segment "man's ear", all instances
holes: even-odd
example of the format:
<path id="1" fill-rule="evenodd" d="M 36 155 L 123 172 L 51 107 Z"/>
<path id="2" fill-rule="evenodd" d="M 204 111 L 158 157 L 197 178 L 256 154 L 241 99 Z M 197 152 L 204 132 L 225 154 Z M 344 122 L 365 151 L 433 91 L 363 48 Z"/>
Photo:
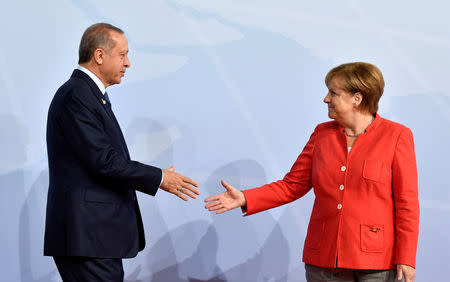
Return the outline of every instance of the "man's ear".
<path id="1" fill-rule="evenodd" d="M 353 97 L 355 106 L 358 107 L 361 103 L 363 100 L 363 96 L 360 92 L 356 92 Z"/>
<path id="2" fill-rule="evenodd" d="M 104 60 L 105 52 L 102 48 L 98 48 L 96 49 L 95 50 L 93 56 L 94 61 L 99 65 L 102 65 Z"/>

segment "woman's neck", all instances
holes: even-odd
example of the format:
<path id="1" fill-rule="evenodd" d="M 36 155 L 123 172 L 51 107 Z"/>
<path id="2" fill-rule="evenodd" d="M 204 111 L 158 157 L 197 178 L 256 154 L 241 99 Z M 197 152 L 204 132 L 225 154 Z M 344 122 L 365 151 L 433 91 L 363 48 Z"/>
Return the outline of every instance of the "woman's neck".
<path id="1" fill-rule="evenodd" d="M 356 137 L 365 132 L 366 128 L 370 125 L 374 118 L 372 114 L 364 112 L 365 113 L 359 112 L 355 112 L 349 119 L 344 122 L 340 123 L 344 128 L 344 132 L 347 136 L 352 137 Z"/>

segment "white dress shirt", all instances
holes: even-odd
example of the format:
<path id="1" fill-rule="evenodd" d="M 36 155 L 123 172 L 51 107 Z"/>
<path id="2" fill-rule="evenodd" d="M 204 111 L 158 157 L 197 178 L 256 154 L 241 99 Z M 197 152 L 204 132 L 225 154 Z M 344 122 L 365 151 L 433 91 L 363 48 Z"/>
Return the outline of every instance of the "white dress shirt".
<path id="1" fill-rule="evenodd" d="M 85 73 L 93 80 L 98 87 L 101 92 L 104 95 L 106 93 L 106 89 L 104 85 L 101 81 L 96 75 L 86 68 L 82 66 L 78 65 L 77 69 L 84 72 Z"/>

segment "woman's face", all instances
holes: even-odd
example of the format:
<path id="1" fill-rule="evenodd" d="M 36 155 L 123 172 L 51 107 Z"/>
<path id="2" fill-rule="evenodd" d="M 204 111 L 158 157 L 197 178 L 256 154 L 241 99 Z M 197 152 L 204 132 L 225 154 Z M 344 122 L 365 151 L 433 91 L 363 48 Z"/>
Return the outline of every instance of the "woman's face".
<path id="1" fill-rule="evenodd" d="M 344 85 L 342 77 L 336 76 L 329 81 L 328 86 L 328 92 L 323 101 L 328 105 L 328 114 L 329 118 L 339 121 L 343 120 L 356 110 L 358 104 L 355 98 L 355 95 L 351 93 L 346 91 L 343 86 Z"/>

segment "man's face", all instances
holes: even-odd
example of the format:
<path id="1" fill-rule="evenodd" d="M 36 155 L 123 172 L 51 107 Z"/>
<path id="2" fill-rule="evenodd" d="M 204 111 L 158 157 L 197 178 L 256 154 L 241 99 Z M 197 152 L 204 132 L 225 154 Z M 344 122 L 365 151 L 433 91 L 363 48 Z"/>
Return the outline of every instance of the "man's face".
<path id="1" fill-rule="evenodd" d="M 126 37 L 122 34 L 115 32 L 111 32 L 111 37 L 116 43 L 115 47 L 113 48 L 103 56 L 103 62 L 100 68 L 100 73 L 101 79 L 105 86 L 106 87 L 116 84 L 119 84 L 126 71 L 126 68 L 130 67 L 130 63 L 128 57 L 128 45 Z"/>

